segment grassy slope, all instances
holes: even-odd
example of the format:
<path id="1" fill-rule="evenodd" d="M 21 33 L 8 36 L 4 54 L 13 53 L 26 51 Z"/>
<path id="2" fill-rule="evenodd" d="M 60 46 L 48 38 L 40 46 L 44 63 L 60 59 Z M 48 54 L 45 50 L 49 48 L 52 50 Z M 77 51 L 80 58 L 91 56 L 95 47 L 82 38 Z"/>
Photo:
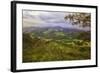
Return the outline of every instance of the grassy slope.
<path id="1" fill-rule="evenodd" d="M 31 36 L 30 33 L 26 33 L 28 34 L 23 34 L 23 62 L 33 62 L 48 61 L 55 61 L 70 60 L 81 60 L 90 59 L 90 42 L 85 41 L 77 39 L 66 39 L 68 38 L 64 39 L 60 39 L 58 40 L 52 39 L 40 38 Z M 60 34 L 58 33 L 57 33 L 58 35 Z"/>

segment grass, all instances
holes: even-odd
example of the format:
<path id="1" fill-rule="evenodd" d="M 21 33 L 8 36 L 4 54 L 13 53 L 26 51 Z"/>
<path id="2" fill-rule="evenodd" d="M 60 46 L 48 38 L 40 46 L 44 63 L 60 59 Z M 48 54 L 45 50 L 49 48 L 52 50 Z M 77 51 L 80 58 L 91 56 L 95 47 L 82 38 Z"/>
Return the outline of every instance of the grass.
<path id="1" fill-rule="evenodd" d="M 90 59 L 91 55 L 89 54 L 91 54 L 90 43 L 89 41 L 85 41 L 80 39 L 60 39 L 58 40 L 49 38 L 48 40 L 48 38 L 38 37 L 33 37 L 35 36 L 31 37 L 31 34 L 33 33 L 24 33 L 23 36 L 23 61 L 24 63 L 29 62 L 37 62 L 52 61 L 57 61 L 72 60 L 83 60 Z M 58 33 L 57 34 L 58 36 Z"/>

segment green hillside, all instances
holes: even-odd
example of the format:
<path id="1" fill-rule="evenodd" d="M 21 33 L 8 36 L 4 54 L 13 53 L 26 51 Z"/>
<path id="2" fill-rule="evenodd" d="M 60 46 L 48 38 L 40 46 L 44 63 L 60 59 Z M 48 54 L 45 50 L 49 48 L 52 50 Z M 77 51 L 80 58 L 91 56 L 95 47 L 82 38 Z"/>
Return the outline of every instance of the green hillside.
<path id="1" fill-rule="evenodd" d="M 36 62 L 51 61 L 55 61 L 70 60 L 83 60 L 90 59 L 91 55 L 90 57 L 91 52 L 89 51 L 91 51 L 90 42 L 90 37 L 89 39 L 90 34 L 89 32 L 85 32 L 69 33 L 69 32 L 67 33 L 59 31 L 53 32 L 52 31 L 51 35 L 49 31 L 45 31 L 40 34 L 37 32 L 31 32 L 25 33 L 24 31 L 23 36 L 23 62 Z M 87 36 L 82 36 L 85 35 Z"/>

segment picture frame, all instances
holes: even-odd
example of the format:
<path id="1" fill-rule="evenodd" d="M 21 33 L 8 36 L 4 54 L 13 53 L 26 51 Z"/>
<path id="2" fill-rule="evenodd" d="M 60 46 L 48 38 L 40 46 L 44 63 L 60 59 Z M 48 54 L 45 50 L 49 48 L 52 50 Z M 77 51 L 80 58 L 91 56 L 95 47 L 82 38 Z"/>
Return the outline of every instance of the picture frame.
<path id="1" fill-rule="evenodd" d="M 97 6 L 83 5 L 66 4 L 54 3 L 33 2 L 24 1 L 11 1 L 11 71 L 14 72 L 33 71 L 51 70 L 60 69 L 67 69 L 80 68 L 97 67 L 98 65 L 98 58 L 97 53 L 98 55 L 97 44 L 97 30 L 98 14 L 98 10 Z M 25 34 L 32 34 L 32 38 L 35 40 L 34 44 L 32 39 L 31 38 L 33 46 L 28 41 L 29 41 L 29 37 Z M 54 49 L 58 49 L 58 50 L 49 51 L 45 48 L 53 49 L 51 47 L 53 47 L 56 46 Z M 68 20 L 66 19 L 69 19 L 73 25 L 65 25 L 68 24 Z M 77 33 L 78 35 L 77 40 L 76 37 L 70 37 L 72 36 L 76 36 Z M 86 32 L 88 31 L 90 32 L 86 34 L 86 33 L 83 34 L 83 32 Z M 44 49 L 42 53 L 41 47 Z M 28 40 L 27 43 L 26 41 L 26 36 Z M 34 45 L 37 42 L 39 40 L 38 44 Z M 60 47 L 60 49 L 62 48 L 63 50 L 59 51 L 59 50 Z M 81 37 L 79 37 L 79 35 L 81 32 Z M 82 24 L 82 27 L 80 27 L 80 24 Z M 45 37 L 43 33 L 45 33 L 46 36 Z M 76 42 L 75 40 L 79 41 L 81 42 Z M 30 51 L 30 45 L 32 49 Z M 74 25 L 75 23 L 79 25 Z M 82 35 L 83 36 L 85 37 L 83 39 Z M 70 47 L 66 47 L 66 45 L 68 46 Z M 38 50 L 36 49 L 35 48 L 38 48 Z M 58 51 L 60 52 L 59 53 L 58 55 Z M 42 40 L 44 41 L 40 42 Z M 86 26 L 89 25 L 88 27 Z M 53 34 L 55 33 L 56 35 Z M 50 44 L 53 43 L 52 45 Z M 73 44 L 74 46 L 71 45 Z M 74 47 L 76 46 L 77 48 Z M 35 50 L 33 51 L 34 48 Z M 66 22 L 67 20 L 67 24 Z M 77 22 L 78 20 L 78 24 Z M 49 31 L 49 35 L 48 33 Z M 38 35 L 38 39 L 37 37 Z M 25 36 L 25 40 L 24 38 Z M 69 39 L 69 43 L 68 41 Z M 45 52 L 45 56 L 44 54 Z"/>

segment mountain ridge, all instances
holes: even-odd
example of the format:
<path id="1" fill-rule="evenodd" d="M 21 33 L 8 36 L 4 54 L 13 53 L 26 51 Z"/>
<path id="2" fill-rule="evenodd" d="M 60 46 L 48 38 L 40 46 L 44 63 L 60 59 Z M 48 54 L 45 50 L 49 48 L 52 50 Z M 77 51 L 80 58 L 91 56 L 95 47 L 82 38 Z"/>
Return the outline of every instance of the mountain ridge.
<path id="1" fill-rule="evenodd" d="M 54 31 L 58 31 L 69 32 L 70 31 L 75 32 L 88 31 L 86 30 L 79 29 L 73 28 L 68 28 L 64 27 L 66 28 L 58 26 L 56 27 L 28 27 L 24 28 L 26 27 L 23 28 L 23 32 L 27 32 L 40 31 L 44 31 L 42 30 L 46 31 L 50 30 Z"/>

